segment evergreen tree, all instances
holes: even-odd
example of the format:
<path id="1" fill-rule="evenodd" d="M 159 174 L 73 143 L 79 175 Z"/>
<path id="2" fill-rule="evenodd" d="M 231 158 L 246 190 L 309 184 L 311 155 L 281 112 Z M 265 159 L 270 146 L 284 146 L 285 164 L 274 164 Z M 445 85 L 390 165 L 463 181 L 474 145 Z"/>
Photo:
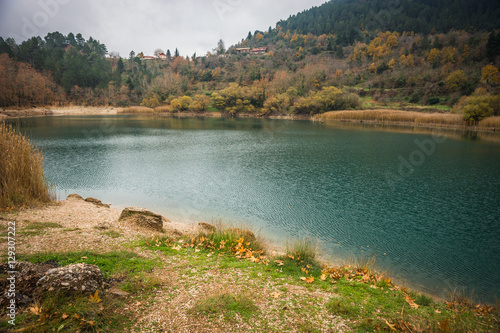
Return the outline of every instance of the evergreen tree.
<path id="1" fill-rule="evenodd" d="M 179 52 L 177 48 L 175 49 L 174 58 L 180 57 L 179 56 Z"/>

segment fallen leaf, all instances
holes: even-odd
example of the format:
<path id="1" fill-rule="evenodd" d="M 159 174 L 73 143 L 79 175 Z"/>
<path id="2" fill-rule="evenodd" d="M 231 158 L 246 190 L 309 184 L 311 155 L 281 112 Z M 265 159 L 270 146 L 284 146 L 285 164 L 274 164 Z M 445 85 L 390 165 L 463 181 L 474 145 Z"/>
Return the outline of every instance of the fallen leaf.
<path id="1" fill-rule="evenodd" d="M 396 331 L 397 331 L 395 327 L 395 325 L 391 324 L 386 320 L 385 322 L 389 327 L 391 330 Z"/>
<path id="2" fill-rule="evenodd" d="M 66 313 L 63 313 L 61 317 L 62 319 L 66 319 L 70 316 Z"/>
<path id="3" fill-rule="evenodd" d="M 82 256 L 81 259 L 85 260 L 86 258 L 87 260 L 87 256 Z"/>
<path id="4" fill-rule="evenodd" d="M 441 311 L 439 310 L 435 310 L 435 313 L 440 314 L 441 314 Z"/>
<path id="5" fill-rule="evenodd" d="M 309 278 L 305 277 L 300 277 L 300 279 L 308 283 L 310 283 L 314 282 L 314 277 L 312 276 L 308 277 Z"/>
<path id="6" fill-rule="evenodd" d="M 326 274 L 322 274 L 320 277 L 320 280 L 325 281 L 327 278 Z"/>
<path id="7" fill-rule="evenodd" d="M 275 263 L 279 266 L 283 266 L 284 264 L 284 262 L 280 260 L 275 260 Z"/>
<path id="8" fill-rule="evenodd" d="M 410 308 L 417 309 L 418 309 L 419 305 L 414 302 L 415 300 L 411 298 L 411 296 L 410 295 L 406 295 L 405 298 L 406 302 L 412 307 Z"/>
<path id="9" fill-rule="evenodd" d="M 272 297 L 277 299 L 278 298 L 281 296 L 281 293 L 277 291 L 276 292 L 272 292 L 271 295 Z"/>
<path id="10" fill-rule="evenodd" d="M 96 304 L 100 302 L 101 300 L 101 299 L 98 294 L 98 290 L 96 290 L 94 294 L 95 295 L 90 295 L 90 300 L 92 303 L 96 303 Z"/>

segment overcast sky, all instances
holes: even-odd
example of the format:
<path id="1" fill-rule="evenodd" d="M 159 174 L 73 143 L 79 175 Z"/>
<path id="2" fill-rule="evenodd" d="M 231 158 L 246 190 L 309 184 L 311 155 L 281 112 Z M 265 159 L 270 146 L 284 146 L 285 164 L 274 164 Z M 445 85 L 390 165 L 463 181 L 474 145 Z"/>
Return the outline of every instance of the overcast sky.
<path id="1" fill-rule="evenodd" d="M 107 46 L 108 52 L 115 51 L 126 58 L 132 49 L 137 53 L 143 51 L 145 55 L 153 55 L 154 50 L 158 48 L 174 51 L 177 47 L 181 55 L 202 55 L 216 47 L 218 40 L 223 39 L 227 47 L 236 43 L 247 36 L 249 31 L 266 30 L 271 26 L 275 27 L 276 22 L 313 6 L 322 5 L 326 0 L 150 0 L 115 0 L 111 1 L 95 0 L 0 0 L 0 34 L 3 38 L 12 37 L 19 43 L 34 35 L 43 37 L 49 32 L 58 31 L 66 35 L 70 32 L 81 33 L 86 40 L 91 36 Z"/>

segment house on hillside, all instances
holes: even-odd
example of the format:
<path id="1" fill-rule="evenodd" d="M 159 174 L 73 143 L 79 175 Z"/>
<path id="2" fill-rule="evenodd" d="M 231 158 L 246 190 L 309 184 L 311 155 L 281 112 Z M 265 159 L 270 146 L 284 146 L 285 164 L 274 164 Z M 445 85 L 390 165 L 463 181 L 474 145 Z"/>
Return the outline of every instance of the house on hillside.
<path id="1" fill-rule="evenodd" d="M 158 55 L 158 59 L 165 60 L 167 59 L 167 57 L 165 53 L 161 53 Z"/>
<path id="2" fill-rule="evenodd" d="M 140 59 L 143 60 L 154 60 L 157 59 L 153 56 L 144 56 Z"/>
<path id="3" fill-rule="evenodd" d="M 250 51 L 250 48 L 237 48 L 235 49 L 237 53 L 246 53 Z"/>
<path id="4" fill-rule="evenodd" d="M 263 54 L 267 52 L 268 48 L 266 47 L 262 47 L 258 48 L 252 48 L 250 51 L 251 54 Z"/>

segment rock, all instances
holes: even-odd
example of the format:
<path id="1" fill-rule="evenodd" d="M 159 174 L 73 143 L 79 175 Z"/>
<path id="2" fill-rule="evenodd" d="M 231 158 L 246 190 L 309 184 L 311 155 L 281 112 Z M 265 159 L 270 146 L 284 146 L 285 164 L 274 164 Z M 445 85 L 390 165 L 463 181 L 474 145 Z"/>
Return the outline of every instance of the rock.
<path id="1" fill-rule="evenodd" d="M 78 263 L 62 267 L 54 268 L 47 271 L 41 279 L 37 282 L 35 292 L 38 295 L 54 291 L 72 294 L 84 292 L 87 293 L 94 293 L 103 286 L 103 278 L 101 270 L 97 266 L 83 263 Z"/>
<path id="2" fill-rule="evenodd" d="M 83 197 L 79 196 L 81 195 L 75 194 L 71 194 L 67 196 L 67 200 L 70 199 L 84 200 Z"/>
<path id="3" fill-rule="evenodd" d="M 142 227 L 153 229 L 158 231 L 162 231 L 163 227 L 163 222 L 170 222 L 169 220 L 158 214 L 152 212 L 143 208 L 135 207 L 126 207 L 121 213 L 119 220 L 125 220 L 133 222 L 138 225 Z"/>
<path id="4" fill-rule="evenodd" d="M 227 230 L 228 232 L 232 232 L 243 237 L 247 242 L 255 241 L 256 239 L 256 238 L 253 232 L 249 230 L 237 228 L 228 228 Z"/>
<path id="5" fill-rule="evenodd" d="M 107 292 L 120 297 L 126 297 L 130 294 L 127 292 L 122 290 L 115 287 L 113 287 L 109 289 L 108 288 Z"/>
<path id="6" fill-rule="evenodd" d="M 5 275 L 5 278 L 0 279 L 0 288 L 3 292 L 0 296 L 0 305 L 3 309 L 10 300 L 8 296 L 8 291 L 11 283 L 14 282 L 15 287 L 16 301 L 17 305 L 29 305 L 33 300 L 33 292 L 39 279 L 42 278 L 45 272 L 52 268 L 58 267 L 54 264 L 49 263 L 38 265 L 28 262 L 19 261 L 14 264 L 14 268 L 10 267 L 8 263 L 0 264 L 0 274 Z M 10 272 L 18 272 L 16 273 L 8 273 Z M 15 280 L 11 278 L 14 276 Z"/>
<path id="7" fill-rule="evenodd" d="M 103 204 L 102 201 L 91 197 L 89 197 L 84 200 L 87 202 L 88 202 L 92 203 L 97 206 L 100 207 L 110 208 L 110 205 L 108 204 Z"/>
<path id="8" fill-rule="evenodd" d="M 204 222 L 199 222 L 198 225 L 201 229 L 210 233 L 211 233 L 216 231 L 216 227 L 214 225 Z"/>

